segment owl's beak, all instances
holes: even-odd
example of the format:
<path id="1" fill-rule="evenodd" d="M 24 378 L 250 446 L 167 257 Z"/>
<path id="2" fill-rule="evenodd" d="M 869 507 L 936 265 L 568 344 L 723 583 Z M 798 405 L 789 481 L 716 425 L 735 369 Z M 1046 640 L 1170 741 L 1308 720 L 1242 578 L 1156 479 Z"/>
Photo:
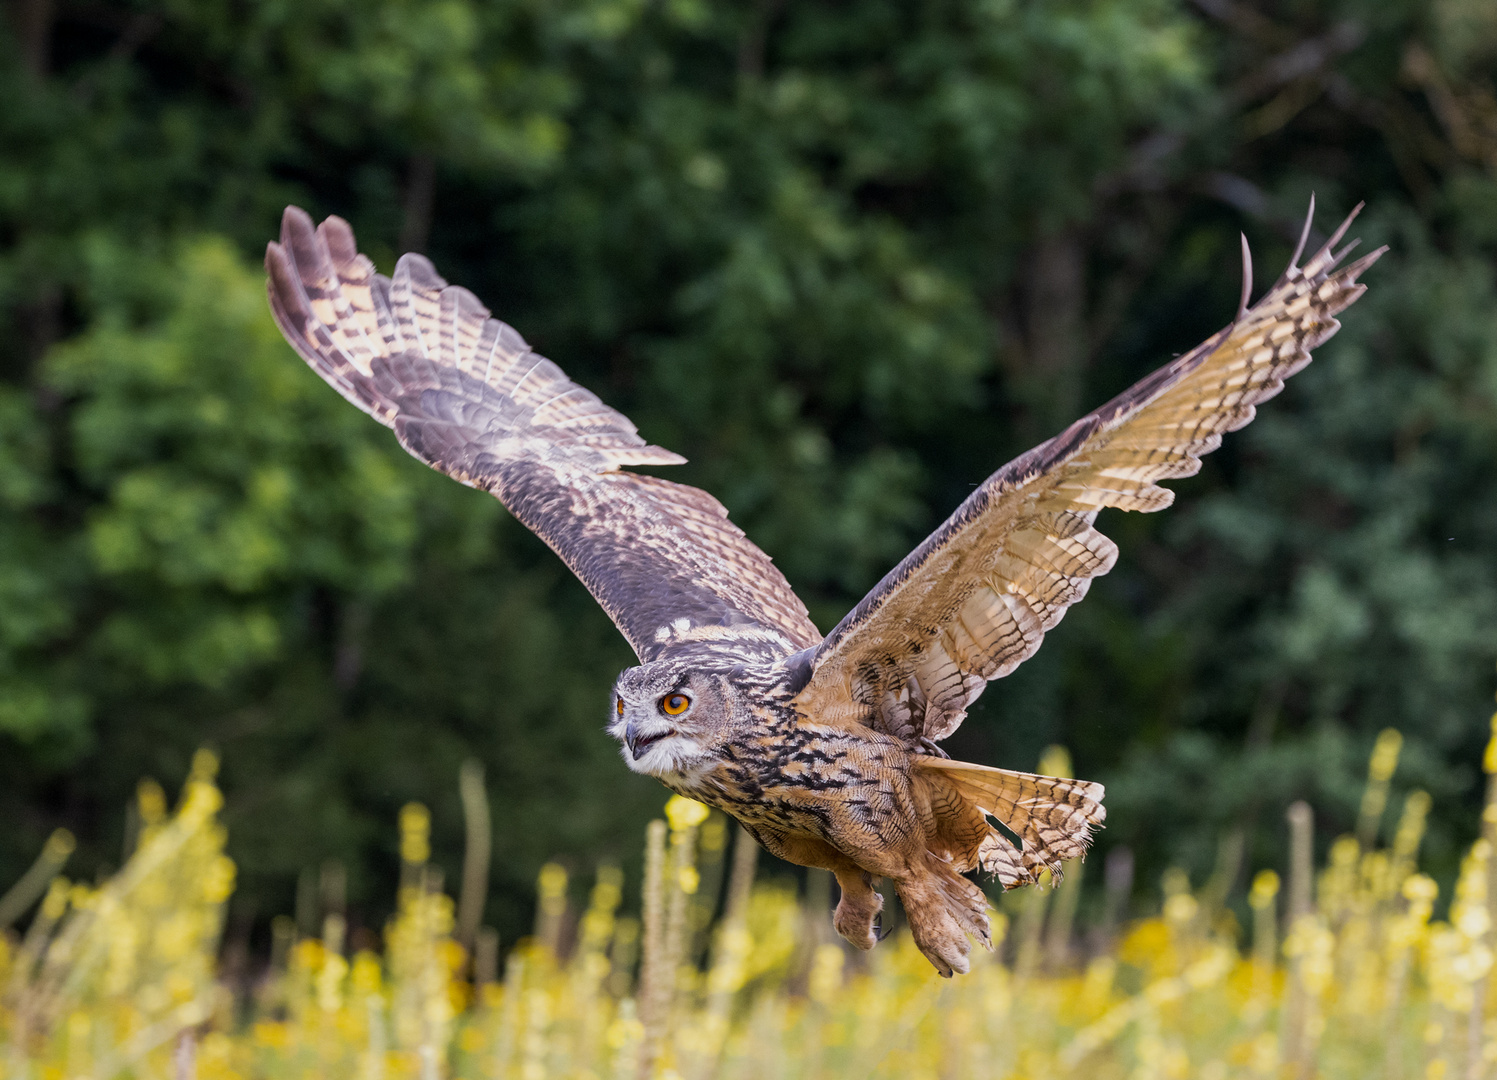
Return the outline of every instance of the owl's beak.
<path id="1" fill-rule="evenodd" d="M 638 726 L 631 720 L 625 727 L 624 740 L 634 760 L 638 760 L 649 746 L 663 738 L 671 732 L 667 731 L 642 736 Z"/>

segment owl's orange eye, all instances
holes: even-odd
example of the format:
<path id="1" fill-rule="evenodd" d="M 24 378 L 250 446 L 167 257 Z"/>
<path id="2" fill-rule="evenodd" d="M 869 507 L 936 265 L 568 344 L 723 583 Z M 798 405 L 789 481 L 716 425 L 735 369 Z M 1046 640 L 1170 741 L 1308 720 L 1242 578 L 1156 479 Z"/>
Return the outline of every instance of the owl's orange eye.
<path id="1" fill-rule="evenodd" d="M 660 704 L 661 709 L 668 715 L 675 716 L 684 713 L 692 702 L 689 697 L 680 693 L 674 693 L 661 699 Z"/>
<path id="2" fill-rule="evenodd" d="M 617 715 L 621 717 L 624 715 L 625 705 L 621 697 L 617 701 Z"/>

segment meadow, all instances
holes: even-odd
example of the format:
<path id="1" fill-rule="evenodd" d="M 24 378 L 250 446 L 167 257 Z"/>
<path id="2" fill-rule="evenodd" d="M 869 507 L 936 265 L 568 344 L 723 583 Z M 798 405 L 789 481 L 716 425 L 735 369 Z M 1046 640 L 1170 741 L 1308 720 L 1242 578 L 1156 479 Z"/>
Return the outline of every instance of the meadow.
<path id="1" fill-rule="evenodd" d="M 385 930 L 382 949 L 350 949 L 343 914 L 326 909 L 319 935 L 301 934 L 292 918 L 276 919 L 271 963 L 260 975 L 232 977 L 218 962 L 223 916 L 236 872 L 225 851 L 214 755 L 200 751 L 174 812 L 154 783 L 139 790 L 140 837 L 126 866 L 96 888 L 54 875 L 70 840 L 57 835 L 24 888 L 52 879 L 23 936 L 0 937 L 0 1078 L 22 1080 L 359 1078 L 365 1080 L 624 1078 L 1117 1078 L 1378 1077 L 1390 1080 L 1479 1080 L 1497 1065 L 1497 1016 L 1491 991 L 1497 800 L 1491 799 L 1448 904 L 1416 864 L 1430 798 L 1415 790 L 1397 807 L 1386 806 L 1401 739 L 1386 731 L 1371 760 L 1359 835 L 1336 839 L 1315 871 L 1309 807 L 1292 808 L 1286 880 L 1265 869 L 1251 879 L 1245 934 L 1219 881 L 1194 890 L 1182 872 L 1166 874 L 1159 913 L 1115 928 L 1074 932 L 1080 872 L 1056 887 L 1009 894 L 994 913 L 996 951 L 977 955 L 971 975 L 942 981 L 897 928 L 869 955 L 853 953 L 830 932 L 828 881 L 755 880 L 756 851 L 719 814 L 675 796 L 648 829 L 639 918 L 625 916 L 625 879 L 616 867 L 598 869 L 585 896 L 555 863 L 540 874 L 535 934 L 509 948 L 501 972 L 496 935 L 474 930 L 429 865 L 430 814 L 414 803 L 400 814 L 402 873 L 397 913 Z M 1390 845 L 1374 841 L 1386 809 L 1397 814 Z M 1497 773 L 1497 717 L 1484 768 Z"/>

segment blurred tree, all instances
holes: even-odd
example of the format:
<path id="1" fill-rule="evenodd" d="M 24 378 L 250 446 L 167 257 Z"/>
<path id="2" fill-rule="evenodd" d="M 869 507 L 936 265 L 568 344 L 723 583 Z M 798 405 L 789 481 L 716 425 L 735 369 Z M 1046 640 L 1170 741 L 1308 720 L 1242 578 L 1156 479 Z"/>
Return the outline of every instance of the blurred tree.
<path id="1" fill-rule="evenodd" d="M 1018 673 L 990 689 L 952 747 L 960 756 L 1027 768 L 1056 741 L 1111 788 L 1108 843 L 1129 842 L 1148 873 L 1174 861 L 1204 874 L 1222 828 L 1255 822 L 1254 861 L 1275 863 L 1282 805 L 1309 796 L 1334 830 L 1351 825 L 1366 751 L 1382 725 L 1407 735 L 1403 781 L 1435 792 L 1438 848 L 1473 806 L 1497 621 L 1497 97 L 1497 23 L 1480 0 L 1244 4 L 1234 0 L 893 3 L 379 0 L 240 5 L 169 0 L 7 0 L 0 105 L 0 812 L 0 881 L 17 874 L 59 820 L 85 838 L 84 863 L 117 860 L 127 791 L 143 773 L 176 780 L 201 741 L 221 748 L 242 903 L 284 911 L 296 872 L 331 857 L 350 863 L 355 906 L 384 896 L 394 809 L 413 797 L 435 806 L 437 852 L 458 856 L 457 763 L 484 758 L 497 820 L 495 916 L 508 936 L 523 928 L 532 872 L 552 853 L 585 863 L 634 843 L 661 793 L 621 769 L 600 729 L 608 681 L 631 657 L 582 589 L 490 499 L 428 473 L 300 366 L 269 323 L 255 259 L 286 201 L 346 216 L 387 271 L 399 250 L 420 249 L 658 441 L 694 459 L 674 474 L 712 489 L 783 567 L 825 629 L 989 471 L 1220 325 L 1236 304 L 1236 231 L 1247 229 L 1265 275 L 1278 271 L 1312 189 L 1327 219 L 1366 198 L 1362 236 L 1394 245 L 1338 339 L 1159 516 L 1104 520 L 1124 550 L 1118 567 Z"/>

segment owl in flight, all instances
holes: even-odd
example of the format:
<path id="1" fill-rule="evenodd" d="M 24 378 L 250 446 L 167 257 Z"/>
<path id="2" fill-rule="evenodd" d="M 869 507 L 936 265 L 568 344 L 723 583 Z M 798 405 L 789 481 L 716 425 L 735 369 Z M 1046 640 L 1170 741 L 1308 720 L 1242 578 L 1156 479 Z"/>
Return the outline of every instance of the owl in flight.
<path id="1" fill-rule="evenodd" d="M 683 457 L 642 440 L 631 421 L 573 382 L 463 288 L 448 285 L 420 254 L 402 256 L 391 279 L 377 274 L 345 221 L 332 216 L 315 228 L 307 213 L 290 207 L 266 256 L 270 303 L 277 323 L 297 352 L 344 397 L 391 429 L 410 454 L 465 484 L 490 492 L 564 560 L 611 617 L 641 660 L 615 683 L 608 722 L 629 768 L 734 816 L 765 849 L 792 863 L 830 870 L 841 886 L 834 926 L 853 946 L 872 948 L 882 901 L 875 879 L 892 878 L 918 947 L 942 975 L 968 971 L 969 937 L 991 947 L 985 895 L 964 873 L 980 868 L 1014 888 L 1083 854 L 1105 816 L 1102 785 L 953 761 L 940 748 L 989 681 L 1012 672 L 1115 559 L 1117 547 L 1093 526 L 1100 508 L 1159 511 L 1174 499 L 1157 481 L 1194 474 L 1225 433 L 1243 426 L 1339 327 L 1335 317 L 1366 290 L 1357 280 L 1384 248 L 1341 266 L 1355 242 L 1336 250 L 1355 214 L 1300 268 L 1314 203 L 1290 267 L 1251 308 L 1251 262 L 1243 240 L 1244 284 L 1238 315 L 1227 327 L 993 474 L 824 637 L 779 571 L 709 493 L 621 467 L 680 464 Z"/>

